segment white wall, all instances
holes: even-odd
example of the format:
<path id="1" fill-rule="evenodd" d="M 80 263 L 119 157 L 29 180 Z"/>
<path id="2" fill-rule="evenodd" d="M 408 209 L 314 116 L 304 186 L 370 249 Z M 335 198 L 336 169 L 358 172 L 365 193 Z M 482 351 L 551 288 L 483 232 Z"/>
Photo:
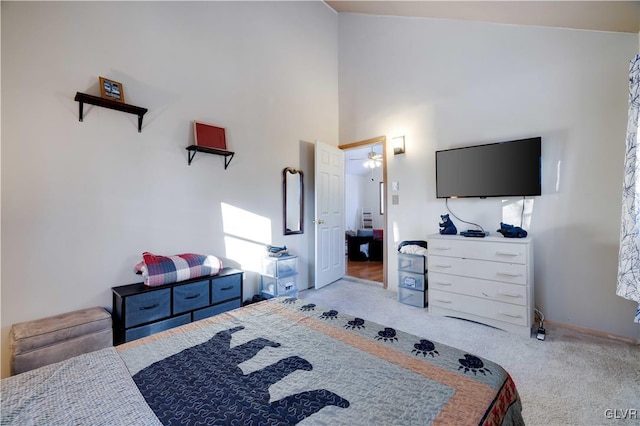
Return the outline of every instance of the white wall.
<path id="1" fill-rule="evenodd" d="M 362 183 L 363 177 L 359 175 L 351 175 L 347 174 L 345 177 L 345 227 L 346 231 L 359 229 L 361 220 L 359 215 L 362 202 L 364 198 L 363 187 Z"/>
<path id="2" fill-rule="evenodd" d="M 110 287 L 140 281 L 132 269 L 144 250 L 166 255 L 187 252 L 219 255 L 225 265 L 245 269 L 245 299 L 257 291 L 259 262 L 266 244 L 285 245 L 300 255 L 300 285 L 308 285 L 313 230 L 308 219 L 304 235 L 283 236 L 281 180 L 283 167 L 304 168 L 307 202 L 310 178 L 308 141 L 320 140 L 334 145 L 338 142 L 337 14 L 320 2 L 2 2 L 2 326 L 3 376 L 8 373 L 7 336 L 10 324 L 92 306 L 112 307 Z M 98 75 L 123 83 L 126 102 L 149 108 L 139 134 L 135 115 L 85 105 L 84 122 L 78 122 L 78 103 L 72 99 L 77 91 L 98 95 Z M 221 157 L 199 153 L 189 167 L 185 147 L 193 143 L 191 120 L 199 120 L 226 127 L 228 148 L 237 153 L 226 171 Z M 312 202 L 308 202 L 305 219 L 311 217 Z"/>
<path id="3" fill-rule="evenodd" d="M 389 205 L 388 248 L 390 289 L 397 288 L 395 244 L 404 239 L 422 239 L 438 230 L 439 215 L 447 212 L 444 201 L 435 198 L 434 150 L 534 136 L 543 137 L 543 195 L 535 198 L 529 231 L 535 242 L 535 278 L 536 304 L 550 320 L 625 336 L 640 338 L 639 325 L 631 323 L 636 305 L 615 295 L 621 200 L 622 169 L 626 127 L 629 59 L 637 52 L 637 35 L 417 18 L 381 17 L 341 13 L 339 28 L 340 142 L 366 139 L 376 135 L 406 135 L 406 154 L 394 157 L 389 146 L 387 178 L 400 183 L 399 205 Z M 451 200 L 449 207 L 464 220 L 478 223 L 494 232 L 503 218 L 501 199 Z"/>
<path id="4" fill-rule="evenodd" d="M 362 217 L 361 216 L 362 208 L 368 208 L 372 211 L 373 229 L 383 229 L 384 215 L 380 215 L 379 202 L 379 184 L 382 180 L 382 168 L 375 168 L 372 173 L 368 172 L 364 175 L 345 175 L 345 230 L 356 230 L 361 228 Z"/>

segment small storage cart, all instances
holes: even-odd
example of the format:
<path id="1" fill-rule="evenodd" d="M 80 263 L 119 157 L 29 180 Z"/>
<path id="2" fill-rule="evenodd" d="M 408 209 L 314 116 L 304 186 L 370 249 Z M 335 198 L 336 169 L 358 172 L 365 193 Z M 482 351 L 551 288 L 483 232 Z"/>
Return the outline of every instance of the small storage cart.
<path id="1" fill-rule="evenodd" d="M 298 297 L 297 278 L 297 263 L 298 259 L 296 255 L 287 255 L 276 257 L 267 256 L 263 258 L 260 285 L 260 294 L 266 298 L 270 298 L 283 296 Z"/>
<path id="2" fill-rule="evenodd" d="M 419 254 L 406 253 L 398 252 L 398 300 L 402 303 L 422 308 L 427 307 L 427 292 L 428 288 L 427 277 L 427 265 L 426 256 Z"/>

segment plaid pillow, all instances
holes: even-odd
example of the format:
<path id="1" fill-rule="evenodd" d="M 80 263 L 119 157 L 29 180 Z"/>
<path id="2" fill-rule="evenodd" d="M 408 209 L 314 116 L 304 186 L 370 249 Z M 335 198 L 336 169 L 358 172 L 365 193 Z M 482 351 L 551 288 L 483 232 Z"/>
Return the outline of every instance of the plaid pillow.
<path id="1" fill-rule="evenodd" d="M 144 284 L 152 287 L 186 280 L 203 276 L 217 275 L 222 268 L 222 262 L 216 257 L 212 255 L 202 255 L 189 253 L 170 256 L 159 256 L 148 252 L 144 252 L 142 265 L 140 267 L 143 277 Z"/>

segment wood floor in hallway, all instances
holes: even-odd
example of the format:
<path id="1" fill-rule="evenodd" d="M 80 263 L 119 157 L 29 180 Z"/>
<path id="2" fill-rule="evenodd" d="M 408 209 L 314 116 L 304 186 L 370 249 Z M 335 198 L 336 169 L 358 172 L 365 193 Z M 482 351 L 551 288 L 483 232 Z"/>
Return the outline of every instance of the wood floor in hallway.
<path id="1" fill-rule="evenodd" d="M 357 278 L 373 281 L 382 282 L 383 280 L 383 261 L 351 261 L 347 259 L 347 275 Z"/>

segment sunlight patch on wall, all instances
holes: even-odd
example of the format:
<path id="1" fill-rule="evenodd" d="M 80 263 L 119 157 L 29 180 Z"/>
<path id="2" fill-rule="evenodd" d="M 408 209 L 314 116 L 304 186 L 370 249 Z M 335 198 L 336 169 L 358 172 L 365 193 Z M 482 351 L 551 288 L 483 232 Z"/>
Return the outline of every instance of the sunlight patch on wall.
<path id="1" fill-rule="evenodd" d="M 261 268 L 261 260 L 265 254 L 265 245 L 271 244 L 272 240 L 271 225 L 271 219 L 256 214 L 225 203 L 221 203 L 221 208 L 223 223 L 223 230 L 225 234 L 225 257 L 239 263 L 241 270 L 259 272 Z"/>
<path id="2" fill-rule="evenodd" d="M 521 227 L 525 230 L 529 230 L 531 223 L 534 204 L 534 199 L 522 199 L 515 201 L 511 199 L 504 199 L 502 202 L 502 222 L 508 224 Z"/>

